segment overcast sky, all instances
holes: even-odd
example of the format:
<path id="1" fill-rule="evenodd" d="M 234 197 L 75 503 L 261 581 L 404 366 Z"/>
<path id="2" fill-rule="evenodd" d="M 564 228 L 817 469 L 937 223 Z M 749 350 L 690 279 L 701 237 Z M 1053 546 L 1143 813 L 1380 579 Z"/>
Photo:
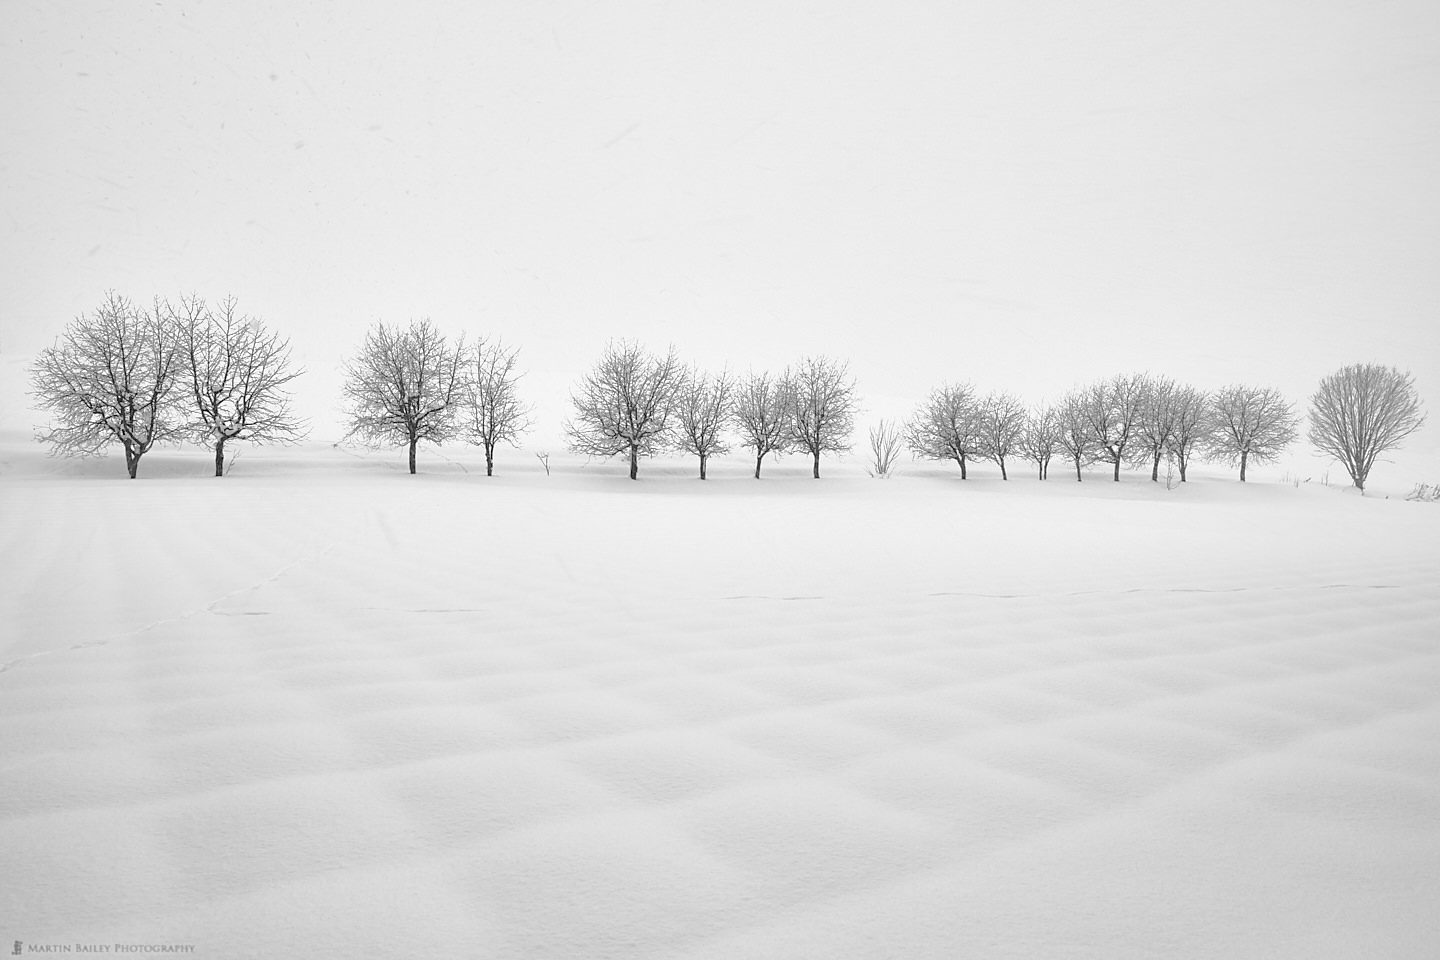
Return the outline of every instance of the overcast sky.
<path id="1" fill-rule="evenodd" d="M 1210 387 L 1241 380 L 1279 387 L 1301 405 L 1321 376 L 1346 363 L 1369 359 L 1412 369 L 1432 410 L 1440 400 L 1440 3 L 1416 2 L 826 2 L 101 3 L 0 0 L 1 353 L 29 358 L 112 287 L 133 297 L 228 294 L 290 338 L 310 370 L 300 405 L 326 435 L 337 421 L 333 368 L 373 321 L 429 317 L 450 331 L 501 336 L 520 347 L 541 416 L 535 442 L 558 436 L 566 390 L 612 337 L 629 337 L 710 365 L 778 367 L 806 352 L 849 358 L 870 418 L 904 413 L 940 380 L 969 380 L 1038 401 L 1109 373 L 1148 369 Z M 1440 420 L 1412 441 L 1405 480 L 1440 480 Z"/>

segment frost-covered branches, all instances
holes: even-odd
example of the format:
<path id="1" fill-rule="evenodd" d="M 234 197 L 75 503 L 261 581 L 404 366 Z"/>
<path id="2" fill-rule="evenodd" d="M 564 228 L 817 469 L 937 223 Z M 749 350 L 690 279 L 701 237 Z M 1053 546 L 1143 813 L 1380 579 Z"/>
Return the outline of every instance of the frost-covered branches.
<path id="1" fill-rule="evenodd" d="M 1113 479 L 1118 483 L 1121 464 L 1129 447 L 1137 435 L 1149 389 L 1149 377 L 1138 375 L 1118 375 L 1092 385 L 1080 396 L 1080 409 L 1094 445 L 1097 460 L 1114 464 Z"/>
<path id="2" fill-rule="evenodd" d="M 368 332 L 358 355 L 346 362 L 343 393 L 347 402 L 350 426 L 347 435 L 370 443 L 408 446 L 409 473 L 416 473 L 416 447 L 421 440 L 439 444 L 456 434 L 457 411 L 465 395 L 467 353 L 462 336 L 453 346 L 428 319 L 412 322 L 408 328 L 392 327 L 378 321 Z"/>
<path id="3" fill-rule="evenodd" d="M 1207 446 L 1211 458 L 1239 466 L 1241 482 L 1245 481 L 1248 464 L 1274 460 L 1296 439 L 1298 420 L 1291 406 L 1277 390 L 1248 385 L 1235 384 L 1224 387 L 1215 393 L 1212 399 L 1213 423 Z"/>
<path id="4" fill-rule="evenodd" d="M 158 442 L 176 438 L 183 428 L 183 418 L 175 406 L 179 396 L 181 366 L 174 336 L 162 317 L 159 305 L 151 313 L 136 309 L 129 300 L 112 292 L 92 315 L 76 317 L 53 346 L 44 349 L 31 368 L 31 392 L 38 406 L 53 416 L 52 426 L 37 433 L 38 440 L 51 445 L 53 453 L 66 456 L 93 456 L 114 442 L 123 448 L 128 476 L 135 479 L 141 457 Z"/>
<path id="5" fill-rule="evenodd" d="M 518 382 L 521 376 L 518 367 L 518 348 L 508 347 L 498 340 L 492 341 L 480 338 L 468 359 L 469 373 L 465 387 L 463 438 L 468 442 L 482 446 L 485 453 L 487 477 L 493 475 L 495 449 L 502 441 L 514 444 L 530 425 L 530 408 L 519 399 Z"/>
<path id="6" fill-rule="evenodd" d="M 1309 415 L 1309 440 L 1316 448 L 1340 461 L 1346 468 L 1355 486 L 1363 492 L 1369 472 L 1379 454 L 1398 446 L 1425 422 L 1412 374 L 1376 364 L 1353 364 L 1325 377 L 1312 397 Z"/>
<path id="7" fill-rule="evenodd" d="M 873 478 L 888 479 L 891 475 L 894 465 L 902 449 L 902 434 L 900 426 L 893 421 L 882 419 L 875 425 L 869 428 L 868 437 L 871 454 L 871 467 L 867 470 Z"/>
<path id="8" fill-rule="evenodd" d="M 637 479 L 639 458 L 656 453 L 670 443 L 676 403 L 686 375 L 672 346 L 664 357 L 654 357 L 634 342 L 622 341 L 609 343 L 604 354 L 571 395 L 576 417 L 564 425 L 573 451 L 604 458 L 628 454 L 631 480 Z"/>
<path id="9" fill-rule="evenodd" d="M 791 375 L 791 388 L 788 394 L 789 420 L 789 441 L 794 448 L 808 452 L 813 458 L 813 478 L 820 478 L 820 459 L 824 452 L 842 452 L 850 450 L 856 410 L 855 384 L 848 372 L 848 364 L 823 356 L 815 356 L 802 359 Z"/>
<path id="10" fill-rule="evenodd" d="M 944 384 L 932 390 L 927 398 L 912 415 L 906 426 L 906 442 L 914 456 L 921 459 L 954 460 L 959 466 L 962 480 L 967 478 L 967 465 L 969 458 L 979 456 L 981 449 L 980 408 L 970 384 Z"/>
<path id="11" fill-rule="evenodd" d="M 1060 446 L 1061 423 L 1056 407 L 1042 407 L 1030 413 L 1026 418 L 1017 447 L 1019 454 L 1025 459 L 1035 463 L 1037 467 L 1038 479 L 1047 480 L 1049 463 Z"/>
<path id="12" fill-rule="evenodd" d="M 290 398 L 285 386 L 303 372 L 290 367 L 290 346 L 278 334 L 267 330 L 261 321 L 237 315 L 235 298 L 225 298 L 214 312 L 199 296 L 181 297 L 179 309 L 166 307 L 177 338 L 193 417 L 190 430 L 201 443 L 213 448 L 216 477 L 224 474 L 224 447 L 229 440 L 292 443 L 303 437 L 304 425 L 290 410 Z"/>
<path id="13" fill-rule="evenodd" d="M 732 410 L 734 423 L 741 437 L 741 446 L 755 452 L 755 478 L 760 479 L 762 463 L 766 455 L 773 452 L 778 455 L 789 449 L 789 417 L 791 383 L 787 372 L 777 377 L 768 373 L 750 373 L 736 385 Z"/>
<path id="14" fill-rule="evenodd" d="M 1086 414 L 1086 397 L 1083 391 L 1069 393 L 1055 410 L 1057 431 L 1056 437 L 1059 447 L 1075 470 L 1077 482 L 1083 482 L 1083 468 L 1097 460 L 1097 448 Z"/>
<path id="15" fill-rule="evenodd" d="M 1188 465 L 1193 452 L 1200 447 L 1208 436 L 1213 425 L 1212 410 L 1209 399 L 1203 391 L 1191 386 L 1183 386 L 1176 389 L 1171 397 L 1172 421 L 1168 452 L 1174 458 L 1179 470 L 1181 482 L 1186 482 Z"/>
<path id="16" fill-rule="evenodd" d="M 679 391 L 676 407 L 677 444 L 682 451 L 696 455 L 699 460 L 699 478 L 705 480 L 709 457 L 727 453 L 730 448 L 723 433 L 731 419 L 732 396 L 735 390 L 735 379 L 726 369 L 713 376 L 697 369 L 688 372 Z"/>
<path id="17" fill-rule="evenodd" d="M 1025 406 L 1015 397 L 1006 393 L 993 393 L 986 397 L 979 410 L 979 437 L 981 454 L 996 463 L 1001 468 L 1002 480 L 1009 480 L 1005 460 L 1018 449 L 1026 422 Z"/>

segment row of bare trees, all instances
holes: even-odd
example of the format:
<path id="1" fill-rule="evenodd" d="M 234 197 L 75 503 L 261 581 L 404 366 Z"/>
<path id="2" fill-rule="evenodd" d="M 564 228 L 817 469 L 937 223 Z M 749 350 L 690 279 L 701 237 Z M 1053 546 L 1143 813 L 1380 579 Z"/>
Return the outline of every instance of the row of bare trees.
<path id="1" fill-rule="evenodd" d="M 226 445 L 233 441 L 290 443 L 305 436 L 305 423 L 292 415 L 287 385 L 303 372 L 292 366 L 289 343 L 225 299 L 213 307 L 195 295 L 142 308 L 112 292 L 93 314 L 79 316 L 31 367 L 32 395 L 53 421 L 37 435 L 60 455 L 94 455 L 113 443 L 122 446 L 129 477 L 155 443 L 190 439 L 213 449 L 216 476 L 223 475 Z M 948 383 L 934 388 L 904 424 L 883 421 L 869 432 L 875 476 L 888 476 L 902 444 L 917 458 L 957 462 L 962 480 L 976 459 L 996 462 L 1005 480 L 1014 459 L 1030 460 L 1043 481 L 1053 460 L 1064 462 L 1080 481 L 1087 466 L 1106 464 L 1118 482 L 1122 464 L 1146 466 L 1155 481 L 1163 464 L 1174 464 L 1183 483 L 1194 456 L 1236 465 L 1242 482 L 1250 465 L 1272 461 L 1297 439 L 1300 421 L 1292 405 L 1273 389 L 1238 383 L 1210 393 L 1156 374 L 1117 375 L 1073 390 L 1055 404 L 1030 409 L 1007 392 L 979 395 L 969 383 Z M 626 456 L 634 480 L 641 459 L 669 450 L 696 455 L 702 480 L 710 459 L 737 446 L 753 453 L 757 479 L 767 456 L 791 451 L 809 456 L 817 479 L 823 454 L 849 451 L 858 411 L 855 383 L 846 363 L 817 354 L 779 372 L 709 372 L 682 364 L 673 347 L 659 356 L 630 341 L 613 341 L 570 394 L 575 413 L 564 427 L 572 450 L 595 457 Z M 458 439 L 484 447 L 487 475 L 493 473 L 496 448 L 518 440 L 531 424 L 531 408 L 519 398 L 518 350 L 497 340 L 451 340 L 426 319 L 402 327 L 376 322 L 345 367 L 346 438 L 407 447 L 409 471 L 415 473 L 418 444 Z M 1402 444 L 1425 420 L 1411 374 L 1377 364 L 1354 364 L 1324 378 L 1310 401 L 1308 440 L 1340 462 L 1361 491 L 1378 456 Z"/>
<path id="2" fill-rule="evenodd" d="M 571 394 L 575 415 L 564 425 L 572 451 L 599 457 L 627 456 L 631 480 L 638 477 L 639 460 L 666 450 L 678 450 L 698 457 L 700 479 L 706 478 L 709 459 L 730 452 L 732 436 L 755 456 L 755 478 L 759 478 L 766 455 L 797 451 L 812 457 L 812 475 L 819 479 L 822 454 L 849 450 L 856 412 L 855 386 L 846 364 L 824 356 L 808 357 L 778 374 L 753 372 L 741 377 L 727 370 L 714 373 L 683 365 L 672 346 L 664 355 L 655 355 L 632 341 L 613 341 Z"/>
<path id="3" fill-rule="evenodd" d="M 1300 417 L 1276 389 L 1237 383 L 1209 393 L 1160 375 L 1115 375 L 1070 392 L 1056 404 L 1029 410 L 1006 392 L 979 396 L 969 384 L 947 384 L 934 389 L 905 425 L 904 435 L 912 454 L 918 458 L 955 461 L 965 479 L 968 464 L 976 459 L 994 461 L 1008 480 L 1007 459 L 1018 456 L 1035 464 L 1039 479 L 1047 479 L 1052 459 L 1062 459 L 1081 482 L 1087 465 L 1107 464 L 1118 482 L 1122 463 L 1149 467 L 1151 481 L 1159 481 L 1161 464 L 1174 464 L 1183 483 L 1193 456 L 1237 466 L 1243 482 L 1251 465 L 1274 461 L 1299 437 Z M 1396 447 L 1425 421 L 1411 375 L 1375 364 L 1355 364 L 1324 378 L 1311 400 L 1308 440 L 1344 464 L 1355 486 L 1361 490 L 1378 455 Z M 885 431 L 872 434 L 872 448 Z"/>
<path id="4" fill-rule="evenodd" d="M 135 478 L 142 457 L 159 442 L 190 440 L 214 449 L 216 476 L 223 475 L 225 447 L 229 441 L 294 442 L 305 435 L 305 424 L 291 413 L 287 384 L 302 373 L 291 365 L 289 344 L 259 321 L 239 314 L 231 297 L 212 307 L 197 296 L 182 297 L 177 306 L 157 298 L 148 310 L 113 292 L 92 314 L 78 318 L 31 366 L 31 385 L 38 408 L 49 412 L 53 422 L 37 436 L 60 455 L 92 455 L 115 443 L 123 449 L 128 476 Z"/>

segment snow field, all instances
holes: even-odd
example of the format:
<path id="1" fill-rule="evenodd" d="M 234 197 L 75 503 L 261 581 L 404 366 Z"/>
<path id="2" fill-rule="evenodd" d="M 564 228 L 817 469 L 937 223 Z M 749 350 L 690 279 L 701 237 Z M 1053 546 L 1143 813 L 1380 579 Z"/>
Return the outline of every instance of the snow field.
<path id="1" fill-rule="evenodd" d="M 1432 907 L 1440 895 L 1440 512 L 1429 505 L 1364 499 L 1330 490 L 1201 480 L 1171 492 L 1131 477 L 1117 485 L 857 478 L 689 481 L 659 469 L 638 484 L 569 465 L 552 476 L 400 475 L 387 466 L 295 453 L 219 480 L 157 473 L 150 481 L 13 469 L 0 477 L 0 549 L 15 559 L 1 602 L 0 687 L 0 935 L 29 942 L 193 942 L 197 956 L 752 957 L 1279 957 L 1428 956 L 1440 932 Z"/>

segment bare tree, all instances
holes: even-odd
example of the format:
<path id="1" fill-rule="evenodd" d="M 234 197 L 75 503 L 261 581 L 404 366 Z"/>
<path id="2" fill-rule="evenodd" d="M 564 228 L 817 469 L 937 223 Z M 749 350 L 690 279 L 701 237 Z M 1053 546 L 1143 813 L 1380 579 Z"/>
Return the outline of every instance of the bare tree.
<path id="1" fill-rule="evenodd" d="M 224 476 L 224 451 L 228 441 L 295 443 L 304 436 L 306 425 L 292 414 L 286 385 L 304 372 L 291 367 L 289 343 L 258 320 L 237 314 L 235 297 L 226 297 L 213 312 L 201 297 L 181 297 L 179 309 L 166 308 L 175 327 L 193 414 L 192 432 L 207 446 L 213 448 L 215 476 Z"/>
<path id="2" fill-rule="evenodd" d="M 968 459 L 982 455 L 980 408 L 970 384 L 944 384 L 934 389 L 911 417 L 906 426 L 906 441 L 913 455 L 920 459 L 953 460 L 959 465 L 962 480 L 967 478 Z"/>
<path id="3" fill-rule="evenodd" d="M 792 446 L 810 454 L 813 459 L 813 478 L 820 479 L 820 460 L 823 453 L 848 451 L 851 447 L 856 403 L 854 384 L 848 373 L 848 364 L 823 356 L 803 358 L 791 375 L 792 388 L 789 392 L 789 439 Z"/>
<path id="4" fill-rule="evenodd" d="M 1175 427 L 1175 398 L 1178 387 L 1170 377 L 1144 377 L 1138 420 L 1135 427 L 1135 447 L 1151 464 L 1151 482 L 1159 482 L 1159 465 L 1169 451 Z"/>
<path id="5" fill-rule="evenodd" d="M 177 438 L 183 432 L 184 418 L 179 408 L 181 362 L 172 328 L 163 320 L 158 302 L 153 312 L 138 311 L 129 300 L 111 291 L 92 315 L 76 317 L 53 346 L 44 349 L 31 367 L 31 392 L 40 408 L 53 415 L 52 426 L 37 433 L 37 439 L 52 446 L 52 453 L 68 457 L 97 455 L 114 442 L 123 448 L 128 476 L 135 479 L 141 458 L 158 442 Z"/>
<path id="6" fill-rule="evenodd" d="M 902 434 L 899 426 L 892 421 L 881 419 L 877 425 L 870 427 L 868 436 L 872 460 L 872 465 L 868 471 L 873 478 L 888 479 L 892 473 L 894 464 L 902 448 Z"/>
<path id="7" fill-rule="evenodd" d="M 1186 482 L 1188 465 L 1194 451 L 1203 446 L 1213 426 L 1210 400 L 1204 392 L 1192 386 L 1180 386 L 1172 395 L 1172 428 L 1167 450 L 1175 460 L 1179 470 L 1181 482 Z"/>
<path id="8" fill-rule="evenodd" d="M 737 384 L 734 395 L 733 418 L 742 439 L 740 445 L 755 452 L 755 478 L 760 479 L 763 460 L 768 453 L 780 454 L 789 449 L 789 395 L 791 388 L 788 372 L 777 376 L 766 373 L 751 373 Z"/>
<path id="9" fill-rule="evenodd" d="M 1097 459 L 1114 465 L 1114 481 L 1118 482 L 1121 465 L 1131 444 L 1136 437 L 1146 395 L 1149 378 L 1144 375 L 1117 375 L 1107 380 L 1095 383 L 1083 393 L 1081 408 L 1097 453 Z"/>
<path id="10" fill-rule="evenodd" d="M 1055 410 L 1057 423 L 1057 441 L 1066 458 L 1074 466 L 1077 482 L 1083 482 L 1083 469 L 1097 459 L 1097 449 L 1086 414 L 1086 397 L 1083 391 L 1069 393 Z"/>
<path id="11" fill-rule="evenodd" d="M 1059 415 L 1055 407 L 1042 407 L 1028 414 L 1016 448 L 1023 458 L 1036 463 L 1039 480 L 1048 480 L 1048 467 L 1056 451 L 1061 448 L 1060 439 L 1061 427 Z"/>
<path id="12" fill-rule="evenodd" d="M 519 399 L 518 382 L 521 376 L 518 367 L 518 348 L 507 347 L 500 340 L 490 341 L 482 338 L 477 341 L 469 359 L 470 371 L 464 404 L 465 416 L 463 435 L 466 441 L 483 447 L 486 461 L 486 476 L 493 476 L 495 451 L 499 444 L 506 442 L 515 445 L 520 437 L 531 425 L 530 408 Z"/>
<path id="13" fill-rule="evenodd" d="M 1026 413 L 1025 407 L 1018 399 L 1007 393 L 989 394 L 980 406 L 979 417 L 980 448 L 984 456 L 998 464 L 1002 473 L 1002 480 L 1008 480 L 1006 459 L 1017 450 L 1025 427 Z"/>
<path id="14" fill-rule="evenodd" d="M 1212 399 L 1213 429 L 1207 440 L 1209 457 L 1239 466 L 1241 482 L 1246 481 L 1247 465 L 1275 460 L 1296 438 L 1298 420 L 1291 406 L 1277 390 L 1235 383 L 1218 390 Z"/>
<path id="15" fill-rule="evenodd" d="M 699 479 L 707 479 L 707 462 L 710 457 L 728 452 L 729 448 L 724 432 L 731 418 L 731 407 L 736 381 L 727 369 L 716 375 L 709 375 L 697 369 L 688 372 L 680 389 L 676 409 L 677 442 L 682 451 L 696 455 L 699 460 Z"/>
<path id="16" fill-rule="evenodd" d="M 1378 455 L 1397 447 L 1425 422 L 1412 374 L 1376 364 L 1353 364 L 1325 377 L 1312 397 L 1309 415 L 1309 440 L 1316 448 L 1340 461 L 1346 468 L 1355 486 L 1363 492 L 1368 475 Z"/>
<path id="17" fill-rule="evenodd" d="M 611 342 L 593 370 L 585 376 L 571 398 L 577 416 L 565 424 L 572 451 L 607 458 L 622 454 L 628 454 L 631 480 L 637 479 L 639 458 L 656 453 L 670 441 L 674 424 L 675 407 L 686 376 L 672 346 L 664 357 L 653 356 L 631 341 Z"/>
<path id="18" fill-rule="evenodd" d="M 350 425 L 346 437 L 357 437 L 368 443 L 407 445 L 409 473 L 416 473 L 416 451 L 419 441 L 441 444 L 457 433 L 457 414 L 465 395 L 468 355 L 462 336 L 454 345 L 427 319 L 412 322 L 407 329 L 378 322 L 367 332 L 358 356 L 346 362 L 343 394 L 347 402 Z"/>

